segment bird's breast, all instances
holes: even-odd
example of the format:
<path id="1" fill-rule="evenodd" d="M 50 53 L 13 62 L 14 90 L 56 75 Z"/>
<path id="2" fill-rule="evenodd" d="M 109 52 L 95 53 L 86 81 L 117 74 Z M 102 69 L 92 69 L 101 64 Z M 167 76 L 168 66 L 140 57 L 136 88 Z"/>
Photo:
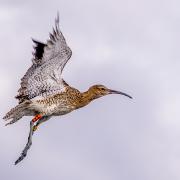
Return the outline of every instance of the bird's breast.
<path id="1" fill-rule="evenodd" d="M 39 112 L 45 115 L 63 115 L 68 113 L 74 110 L 75 108 L 75 103 L 73 103 L 70 99 L 65 96 L 60 96 L 62 95 L 57 96 L 56 94 L 56 96 L 44 98 L 45 99 L 40 99 L 33 102 L 33 108 Z"/>

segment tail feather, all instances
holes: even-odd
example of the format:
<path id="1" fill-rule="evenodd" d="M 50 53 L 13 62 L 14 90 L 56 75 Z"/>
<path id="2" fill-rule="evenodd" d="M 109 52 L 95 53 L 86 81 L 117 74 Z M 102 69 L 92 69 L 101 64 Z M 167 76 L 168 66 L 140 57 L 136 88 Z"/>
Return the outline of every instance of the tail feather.
<path id="1" fill-rule="evenodd" d="M 6 125 L 12 124 L 16 122 L 20 119 L 25 115 L 25 110 L 29 107 L 30 103 L 30 101 L 26 101 L 22 103 L 11 109 L 11 110 L 2 118 L 6 121 L 10 119 L 13 119 L 8 123 Z"/>
<path id="2" fill-rule="evenodd" d="M 19 117 L 14 117 L 11 121 L 5 124 L 5 126 L 12 124 L 16 122 L 24 116 L 17 116 Z"/>

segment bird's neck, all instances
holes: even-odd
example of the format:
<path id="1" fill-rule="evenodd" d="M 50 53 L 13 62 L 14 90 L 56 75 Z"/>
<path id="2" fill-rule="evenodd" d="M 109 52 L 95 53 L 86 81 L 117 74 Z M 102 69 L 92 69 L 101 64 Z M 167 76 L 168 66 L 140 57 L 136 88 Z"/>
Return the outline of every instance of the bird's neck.
<path id="1" fill-rule="evenodd" d="M 94 93 L 88 90 L 88 91 L 81 93 L 81 98 L 79 106 L 79 108 L 85 106 L 91 102 L 93 100 L 97 98 L 97 95 Z"/>

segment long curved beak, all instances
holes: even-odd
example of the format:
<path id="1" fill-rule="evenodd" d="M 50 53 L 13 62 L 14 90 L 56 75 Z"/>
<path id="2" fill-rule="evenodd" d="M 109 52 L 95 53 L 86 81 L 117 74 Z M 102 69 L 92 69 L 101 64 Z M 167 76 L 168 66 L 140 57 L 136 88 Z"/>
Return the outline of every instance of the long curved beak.
<path id="1" fill-rule="evenodd" d="M 123 95 L 132 99 L 133 98 L 129 95 L 125 93 L 118 91 L 109 89 L 109 93 L 112 94 L 118 94 Z"/>

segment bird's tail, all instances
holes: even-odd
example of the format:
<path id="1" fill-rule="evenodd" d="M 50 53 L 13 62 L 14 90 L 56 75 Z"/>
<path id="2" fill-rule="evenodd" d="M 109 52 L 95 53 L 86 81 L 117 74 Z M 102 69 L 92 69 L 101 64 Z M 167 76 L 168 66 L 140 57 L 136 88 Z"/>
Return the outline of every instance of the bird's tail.
<path id="1" fill-rule="evenodd" d="M 15 107 L 10 110 L 3 118 L 3 119 L 8 120 L 12 119 L 11 121 L 6 124 L 7 125 L 12 124 L 16 122 L 20 119 L 26 114 L 26 110 L 29 106 L 30 105 L 30 101 L 23 101 L 25 102 L 21 103 Z"/>

